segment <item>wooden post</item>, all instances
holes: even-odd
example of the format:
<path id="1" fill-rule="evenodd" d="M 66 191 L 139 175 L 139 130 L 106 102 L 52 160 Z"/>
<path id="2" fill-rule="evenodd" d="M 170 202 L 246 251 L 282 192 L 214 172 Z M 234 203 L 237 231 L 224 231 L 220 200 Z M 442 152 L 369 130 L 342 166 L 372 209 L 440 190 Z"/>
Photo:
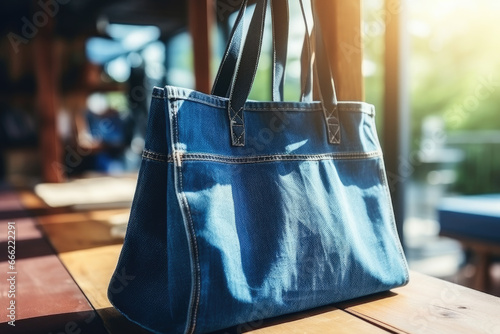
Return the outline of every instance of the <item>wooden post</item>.
<path id="1" fill-rule="evenodd" d="M 361 29 L 361 0 L 355 0 L 344 1 L 338 0 L 315 0 L 315 7 L 323 29 L 323 35 L 324 41 L 330 60 L 336 87 L 337 96 L 340 101 L 364 101 L 364 89 L 362 71 L 362 59 L 363 53 Z"/>
<path id="2" fill-rule="evenodd" d="M 386 26 L 385 45 L 385 82 L 383 125 L 383 149 L 387 173 L 398 231 L 401 241 L 404 242 L 403 235 L 403 225 L 405 217 L 405 193 L 406 183 L 410 176 L 405 168 L 400 168 L 401 164 L 407 165 L 410 161 L 409 156 L 409 108 L 408 67 L 407 63 L 409 46 L 407 44 L 409 39 L 404 35 L 405 13 L 405 0 L 385 0 Z"/>
<path id="3" fill-rule="evenodd" d="M 210 93 L 211 89 L 212 81 L 210 73 L 211 55 L 211 35 L 215 12 L 213 4 L 213 0 L 189 0 L 189 24 L 193 45 L 195 78 L 196 86 L 196 90 L 206 93 Z"/>
<path id="4" fill-rule="evenodd" d="M 57 127 L 57 114 L 59 103 L 58 99 L 59 55 L 57 51 L 54 35 L 54 22 L 49 20 L 48 24 L 40 29 L 38 35 L 33 39 L 35 55 L 35 69 L 37 85 L 37 99 L 40 118 L 40 145 L 42 168 L 42 177 L 45 182 L 62 182 L 64 179 L 63 167 L 61 160 L 61 145 L 58 134 Z"/>

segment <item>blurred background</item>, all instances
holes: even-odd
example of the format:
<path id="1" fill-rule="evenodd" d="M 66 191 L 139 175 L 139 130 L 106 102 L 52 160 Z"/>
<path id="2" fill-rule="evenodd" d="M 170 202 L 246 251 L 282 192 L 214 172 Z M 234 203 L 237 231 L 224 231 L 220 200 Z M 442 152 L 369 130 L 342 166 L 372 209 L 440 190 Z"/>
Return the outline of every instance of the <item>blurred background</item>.
<path id="1" fill-rule="evenodd" d="M 197 37 L 190 34 L 187 2 L 169 0 L 127 1 L 101 0 L 39 2 L 20 0 L 0 4 L 1 39 L 0 44 L 0 183 L 5 191 L 34 191 L 49 207 L 70 207 L 82 209 L 110 206 L 128 207 L 132 198 L 143 147 L 152 86 L 175 85 L 195 89 L 193 42 Z M 401 87 L 408 98 L 404 100 L 400 112 L 407 128 L 401 135 L 405 148 L 399 156 L 399 172 L 396 180 L 404 191 L 395 195 L 404 209 L 399 222 L 407 256 L 411 269 L 485 291 L 500 296 L 500 195 L 500 155 L 500 22 L 500 2 L 493 0 L 422 0 L 408 2 L 399 26 L 402 42 L 397 46 L 402 54 Z M 383 0 L 363 0 L 363 73 L 366 101 L 376 106 L 378 129 L 384 148 L 387 144 L 384 134 L 395 130 L 384 125 L 387 90 L 385 80 L 387 70 L 385 56 L 389 49 L 385 31 L 391 19 Z M 297 3 L 291 1 L 291 24 L 285 94 L 287 100 L 298 101 L 300 86 L 300 57 L 304 33 L 301 14 Z M 205 33 L 211 38 L 211 74 L 215 74 L 239 5 L 238 1 L 221 0 L 216 3 L 213 30 Z M 268 35 L 250 99 L 270 101 L 271 41 Z M 126 215 L 113 217 L 114 238 L 122 239 L 127 220 Z"/>

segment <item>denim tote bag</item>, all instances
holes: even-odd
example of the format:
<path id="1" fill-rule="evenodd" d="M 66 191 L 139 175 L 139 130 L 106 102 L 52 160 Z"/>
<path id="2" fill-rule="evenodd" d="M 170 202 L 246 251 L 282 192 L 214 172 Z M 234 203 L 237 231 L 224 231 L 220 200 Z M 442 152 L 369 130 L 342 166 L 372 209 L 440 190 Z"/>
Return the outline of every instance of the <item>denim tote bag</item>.
<path id="1" fill-rule="evenodd" d="M 374 122 L 375 107 L 363 102 L 338 102 L 322 39 L 318 19 L 314 17 L 317 55 L 312 63 L 312 50 L 306 50 L 306 67 L 311 70 L 304 80 L 305 93 L 301 102 L 282 102 L 282 88 L 286 42 L 283 20 L 278 20 L 276 8 L 286 8 L 286 0 L 272 0 L 275 45 L 273 59 L 273 102 L 247 100 L 258 63 L 268 0 L 257 0 L 247 34 L 242 29 L 247 0 L 244 0 L 211 94 L 170 86 L 154 88 L 143 158 L 123 248 L 108 289 L 108 296 L 113 305 L 130 320 L 155 333 L 206 333 L 259 320 L 330 304 L 391 289 L 406 284 L 408 280 L 407 265 L 397 236 L 383 160 Z M 309 101 L 312 86 L 318 87 L 320 101 Z"/>

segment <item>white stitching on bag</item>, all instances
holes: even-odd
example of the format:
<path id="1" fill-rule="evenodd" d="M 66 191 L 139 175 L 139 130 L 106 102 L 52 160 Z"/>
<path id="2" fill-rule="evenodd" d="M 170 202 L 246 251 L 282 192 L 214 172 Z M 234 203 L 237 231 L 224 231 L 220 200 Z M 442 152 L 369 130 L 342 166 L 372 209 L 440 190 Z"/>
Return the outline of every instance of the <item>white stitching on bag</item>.
<path id="1" fill-rule="evenodd" d="M 335 153 L 300 155 L 282 154 L 267 155 L 246 157 L 226 156 L 202 153 L 186 153 L 182 151 L 178 151 L 174 154 L 182 155 L 178 157 L 170 155 L 167 156 L 150 151 L 145 150 L 142 155 L 144 159 L 149 159 L 161 162 L 166 162 L 170 163 L 179 161 L 179 157 L 183 161 L 206 161 L 237 164 L 259 163 L 281 161 L 310 161 L 333 160 L 355 160 L 370 159 L 383 156 L 381 151 L 345 153 Z"/>
<path id="2" fill-rule="evenodd" d="M 196 327 L 198 308 L 199 308 L 201 289 L 201 271 L 199 261 L 199 254 L 195 231 L 194 228 L 194 223 L 189 209 L 189 205 L 183 189 L 182 159 L 177 161 L 176 168 L 178 172 L 179 192 L 181 197 L 180 204 L 187 217 L 189 227 L 188 243 L 192 246 L 194 254 L 190 254 L 194 267 L 194 273 L 192 273 L 194 291 L 191 293 L 195 293 L 190 297 L 194 298 L 193 304 L 190 302 L 188 311 L 191 316 L 188 319 L 186 330 L 189 334 L 193 333 Z M 178 105 L 177 101 L 171 101 L 173 125 L 175 135 L 174 136 L 174 148 L 178 142 L 179 138 L 177 113 Z"/>
<path id="3" fill-rule="evenodd" d="M 208 95 L 191 90 L 185 89 L 176 89 L 176 87 L 170 86 L 166 86 L 167 94 L 169 96 L 161 96 L 153 95 L 153 97 L 164 99 L 178 99 L 190 101 L 218 108 L 226 109 L 228 100 L 220 97 Z M 340 101 L 337 105 L 339 112 L 350 112 L 363 113 L 372 116 L 375 114 L 373 105 L 361 102 Z M 283 111 L 309 112 L 316 111 L 322 111 L 320 104 L 316 105 L 310 105 L 307 107 L 294 106 L 286 107 L 274 107 L 270 105 L 269 107 L 262 107 L 247 105 L 243 106 L 246 111 L 264 111 L 266 112 L 274 110 Z M 207 100 L 192 96 L 191 93 L 203 94 L 201 96 L 206 96 Z M 292 105 L 296 103 L 302 103 L 300 102 L 277 102 L 280 104 L 288 104 Z M 261 103 L 265 104 L 270 102 L 254 102 L 258 104 Z"/>

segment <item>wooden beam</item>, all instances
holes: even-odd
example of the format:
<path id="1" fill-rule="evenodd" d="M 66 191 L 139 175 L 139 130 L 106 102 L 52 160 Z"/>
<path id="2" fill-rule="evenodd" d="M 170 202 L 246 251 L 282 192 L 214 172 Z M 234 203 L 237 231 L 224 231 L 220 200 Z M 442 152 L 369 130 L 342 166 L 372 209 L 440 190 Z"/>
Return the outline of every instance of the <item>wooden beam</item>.
<path id="1" fill-rule="evenodd" d="M 385 0 L 386 26 L 385 43 L 385 78 L 383 126 L 383 135 L 382 146 L 385 158 L 385 163 L 399 236 L 403 243 L 403 225 L 405 217 L 405 193 L 406 183 L 411 175 L 408 169 L 408 164 L 412 164 L 409 158 L 409 102 L 408 72 L 409 65 L 407 64 L 409 47 L 407 44 L 409 39 L 404 34 L 405 30 L 405 0 Z"/>
<path id="2" fill-rule="evenodd" d="M 315 0 L 315 5 L 323 30 L 323 36 L 326 48 L 329 56 L 335 82 L 337 95 L 340 101 L 364 101 L 364 89 L 362 71 L 362 61 L 363 51 L 361 33 L 361 0 L 342 1 L 338 0 Z"/>
<path id="3" fill-rule="evenodd" d="M 211 92 L 212 78 L 210 74 L 211 54 L 211 34 L 214 21 L 215 11 L 213 3 L 213 0 L 189 0 L 189 24 L 193 46 L 194 67 L 195 75 L 195 89 L 201 92 L 207 93 Z"/>
<path id="4" fill-rule="evenodd" d="M 58 135 L 57 126 L 57 113 L 59 104 L 58 93 L 59 65 L 58 52 L 53 32 L 54 22 L 50 21 L 47 25 L 40 29 L 38 35 L 33 39 L 35 55 L 35 70 L 37 86 L 37 95 L 38 109 L 40 117 L 40 148 L 42 160 L 42 177 L 45 182 L 62 182 L 64 177 L 61 153 L 61 143 Z"/>

